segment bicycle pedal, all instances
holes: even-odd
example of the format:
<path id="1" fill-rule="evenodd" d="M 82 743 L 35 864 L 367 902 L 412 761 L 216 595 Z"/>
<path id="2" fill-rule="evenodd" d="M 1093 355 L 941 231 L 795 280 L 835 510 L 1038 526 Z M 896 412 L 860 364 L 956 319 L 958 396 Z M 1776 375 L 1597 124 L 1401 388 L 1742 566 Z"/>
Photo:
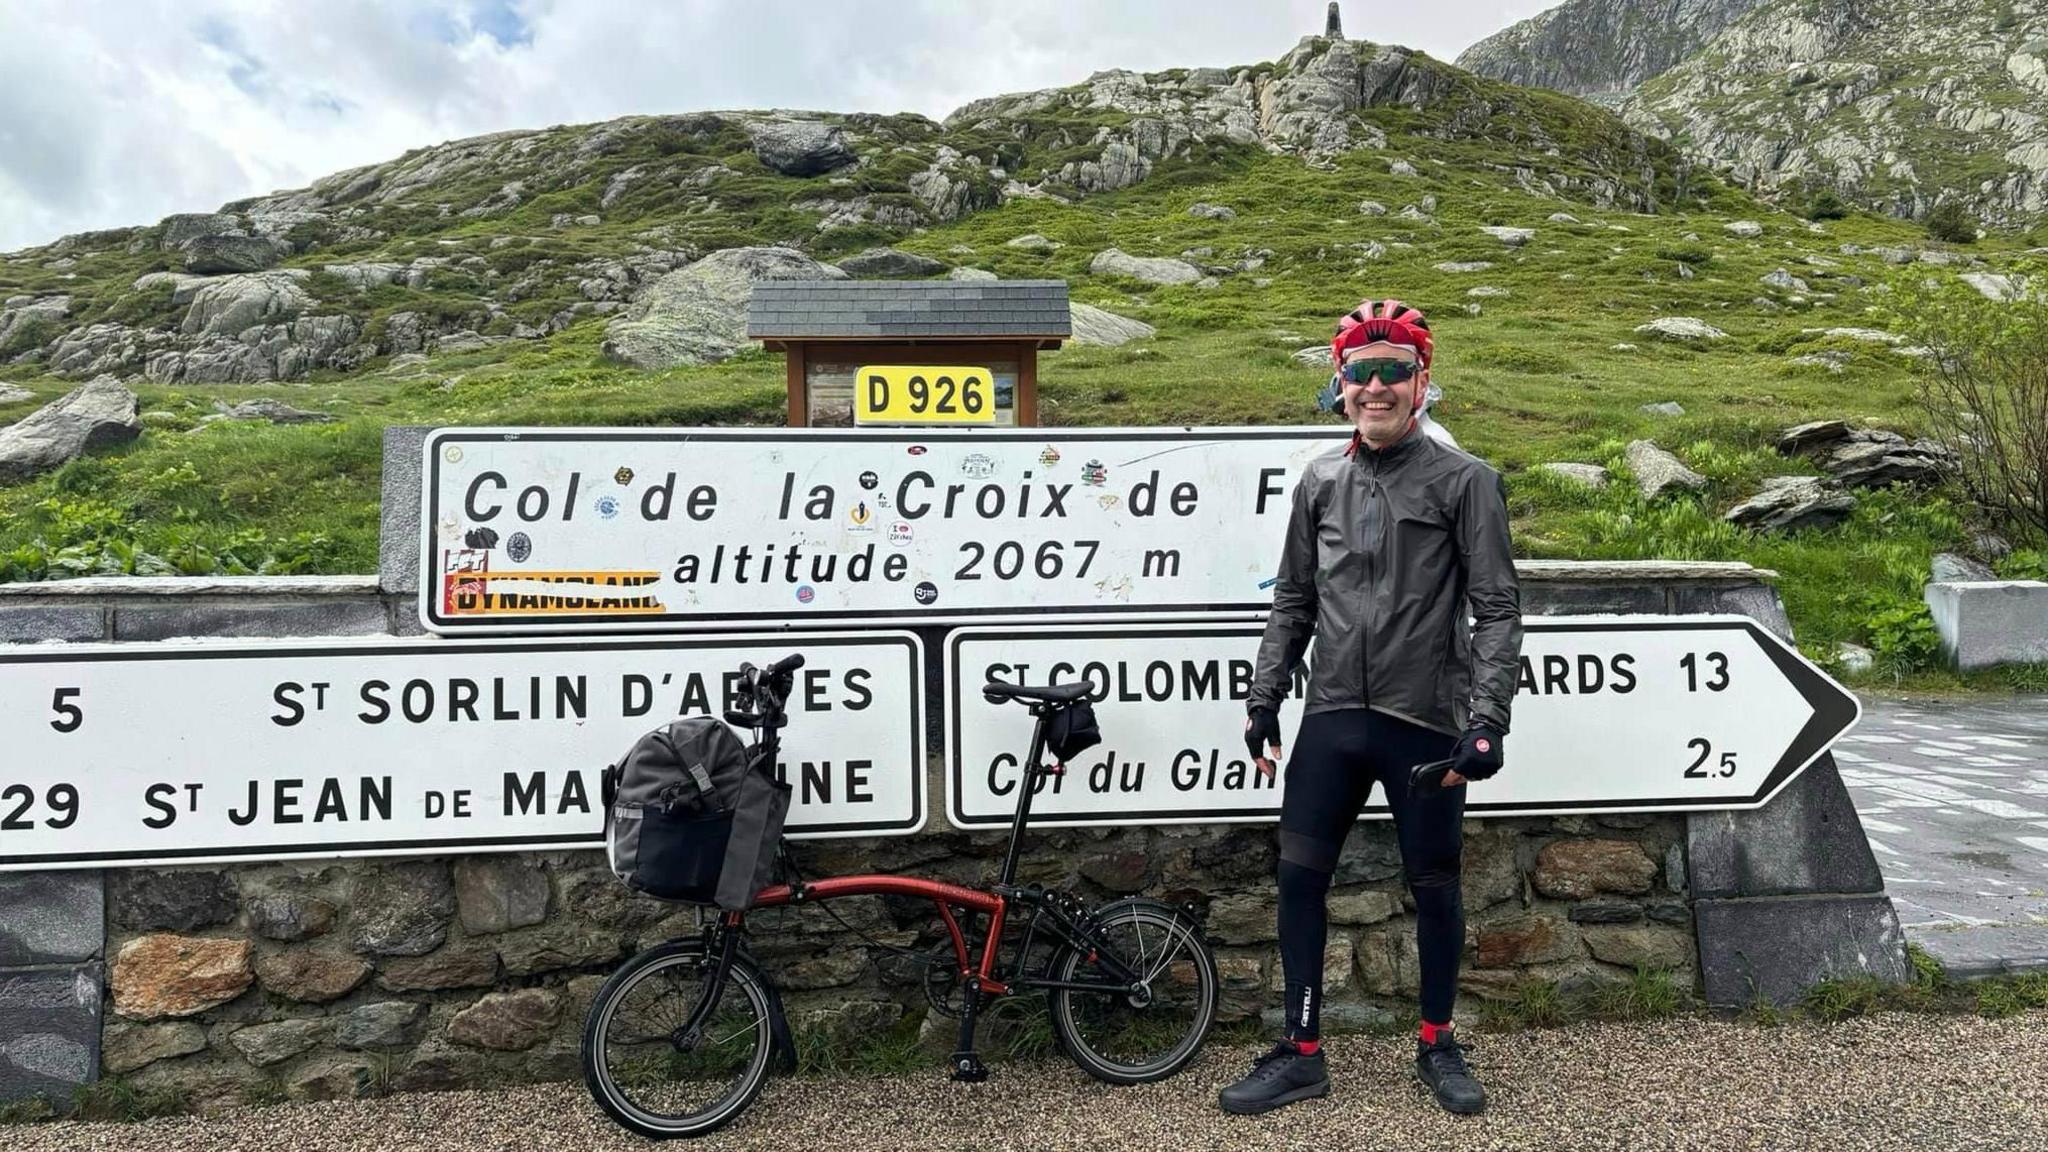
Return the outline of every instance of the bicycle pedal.
<path id="1" fill-rule="evenodd" d="M 988 1078 L 989 1070 L 976 1054 L 970 1053 L 956 1053 L 951 1059 L 949 1077 L 952 1081 L 967 1083 L 980 1083 Z"/>

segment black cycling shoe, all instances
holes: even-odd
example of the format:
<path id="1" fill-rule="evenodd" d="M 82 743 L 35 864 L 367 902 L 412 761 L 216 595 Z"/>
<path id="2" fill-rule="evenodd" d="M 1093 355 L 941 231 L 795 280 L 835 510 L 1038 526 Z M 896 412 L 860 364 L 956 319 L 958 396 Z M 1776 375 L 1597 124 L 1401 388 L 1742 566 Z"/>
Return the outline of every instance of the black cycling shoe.
<path id="1" fill-rule="evenodd" d="M 1472 1074 L 1464 1058 L 1465 1047 L 1448 1035 L 1443 1035 L 1433 1044 L 1417 1044 L 1416 1071 L 1422 1082 L 1432 1090 L 1438 1103 L 1448 1112 L 1467 1115 L 1480 1113 L 1486 1105 L 1485 1090 Z"/>
<path id="2" fill-rule="evenodd" d="M 1243 1115 L 1264 1113 L 1297 1101 L 1327 1095 L 1330 1087 L 1325 1060 L 1320 1050 L 1312 1055 L 1303 1055 L 1291 1041 L 1282 1040 L 1269 1052 L 1256 1058 L 1254 1069 L 1243 1079 L 1223 1089 L 1218 1099 L 1225 1112 Z"/>

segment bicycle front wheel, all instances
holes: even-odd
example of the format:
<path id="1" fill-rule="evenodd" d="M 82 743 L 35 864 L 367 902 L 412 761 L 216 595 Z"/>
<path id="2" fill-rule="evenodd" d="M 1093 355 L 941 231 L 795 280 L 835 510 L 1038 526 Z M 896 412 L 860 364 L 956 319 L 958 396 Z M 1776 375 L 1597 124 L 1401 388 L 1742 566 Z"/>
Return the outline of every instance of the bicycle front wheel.
<path id="1" fill-rule="evenodd" d="M 1092 955 L 1069 947 L 1053 963 L 1056 980 L 1113 983 L 1116 979 L 1102 967 L 1101 955 L 1113 955 L 1142 981 L 1137 992 L 1096 992 L 1062 988 L 1049 992 L 1052 1024 L 1062 1047 L 1083 1070 L 1101 1080 L 1119 1084 L 1147 1083 L 1174 1075 L 1196 1055 L 1215 1021 L 1220 985 L 1214 958 L 1196 923 L 1179 909 L 1154 901 L 1131 898 L 1105 907 L 1096 916 L 1097 947 Z"/>
<path id="2" fill-rule="evenodd" d="M 695 1137 L 714 1131 L 739 1115 L 757 1095 L 767 1079 L 773 1047 L 770 1000 L 765 980 L 745 957 L 735 956 L 717 1001 L 694 1029 L 688 1023 L 708 994 L 718 964 L 696 940 L 663 944 L 632 958 L 599 990 L 586 1020 L 581 1057 L 587 1086 L 598 1104 L 621 1125 L 648 1138 Z"/>

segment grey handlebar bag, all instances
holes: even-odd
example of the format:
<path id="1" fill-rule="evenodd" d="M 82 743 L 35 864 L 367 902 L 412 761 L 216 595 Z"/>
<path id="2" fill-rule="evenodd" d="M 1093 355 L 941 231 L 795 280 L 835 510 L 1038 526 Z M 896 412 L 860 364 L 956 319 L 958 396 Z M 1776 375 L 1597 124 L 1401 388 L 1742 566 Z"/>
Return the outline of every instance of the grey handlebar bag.
<path id="1" fill-rule="evenodd" d="M 791 787 L 777 780 L 769 756 L 758 746 L 745 748 L 731 728 L 713 717 L 681 719 L 639 737 L 618 764 L 606 768 L 603 778 L 607 853 L 611 869 L 632 889 L 663 899 L 742 911 L 752 906 L 756 893 L 773 882 L 775 856 L 791 799 Z"/>

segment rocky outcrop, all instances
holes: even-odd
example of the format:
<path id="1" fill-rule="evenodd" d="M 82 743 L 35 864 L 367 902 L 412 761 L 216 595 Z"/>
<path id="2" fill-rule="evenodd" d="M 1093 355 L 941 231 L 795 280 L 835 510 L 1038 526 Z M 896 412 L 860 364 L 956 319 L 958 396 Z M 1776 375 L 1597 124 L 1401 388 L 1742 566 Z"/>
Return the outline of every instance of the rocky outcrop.
<path id="1" fill-rule="evenodd" d="M 1458 66 L 1481 75 L 1522 85 L 1549 88 L 1611 105 L 1636 86 L 1688 58 L 1735 18 L 1757 5 L 1757 0 L 1569 0 L 1562 4 L 1513 25 L 1468 47 L 1456 60 Z"/>
<path id="2" fill-rule="evenodd" d="M 1167 285 L 1194 283 L 1203 277 L 1203 271 L 1187 261 L 1165 257 L 1141 257 L 1128 255 L 1115 247 L 1099 253 L 1090 261 L 1089 272 L 1094 276 L 1120 276 L 1152 284 Z"/>
<path id="3" fill-rule="evenodd" d="M 134 440 L 142 432 L 136 395 L 112 377 L 103 375 L 23 419 L 0 430 L 0 483 L 14 483 L 54 469 L 93 449 Z"/>
<path id="4" fill-rule="evenodd" d="M 1953 452 L 1931 439 L 1910 440 L 1897 432 L 1851 428 L 1845 421 L 1831 420 L 1800 425 L 1781 433 L 1778 446 L 1781 453 L 1810 455 L 1821 470 L 1845 486 L 1875 488 L 1897 483 L 1932 484 L 1942 481 L 1957 464 Z"/>
<path id="5" fill-rule="evenodd" d="M 53 338 L 70 313 L 73 298 L 67 295 L 36 297 L 23 295 L 8 298 L 0 307 L 0 363 L 14 356 L 28 353 Z"/>
<path id="6" fill-rule="evenodd" d="M 1833 527 L 1849 517 L 1858 503 L 1854 496 L 1819 478 L 1807 476 L 1780 476 L 1766 479 L 1758 494 L 1730 509 L 1723 517 L 1727 522 L 1764 531 L 1790 531 L 1799 529 Z"/>
<path id="7" fill-rule="evenodd" d="M 746 310 L 753 283 L 760 280 L 846 279 L 846 274 L 787 247 L 751 247 L 718 251 L 695 263 L 661 277 L 635 301 L 627 313 L 609 323 L 601 351 L 610 360 L 651 371 L 721 361 L 749 345 L 746 336 Z"/>
<path id="8" fill-rule="evenodd" d="M 930 257 L 889 248 L 871 248 L 857 255 L 838 260 L 836 265 L 849 276 L 870 278 L 889 277 L 926 277 L 942 275 L 947 271 L 947 264 Z"/>
<path id="9" fill-rule="evenodd" d="M 260 271 L 274 267 L 288 250 L 282 243 L 267 238 L 225 235 L 210 235 L 196 238 L 183 245 L 183 265 L 187 272 L 197 274 L 246 273 Z"/>
<path id="10" fill-rule="evenodd" d="M 845 130 L 815 119 L 776 118 L 755 121 L 746 125 L 756 157 L 767 167 L 785 175 L 802 177 L 819 175 L 855 162 L 858 158 L 848 145 Z"/>
<path id="11" fill-rule="evenodd" d="M 1633 329 L 1636 333 L 1655 336 L 1668 340 L 1684 342 L 1712 341 L 1726 338 L 1726 333 L 1696 318 L 1688 317 L 1661 317 Z"/>
<path id="12" fill-rule="evenodd" d="M 1706 478 L 1688 468 L 1674 455 L 1647 439 L 1630 442 L 1626 449 L 1627 464 L 1637 481 L 1641 497 L 1647 501 L 1655 501 L 1675 490 L 1699 491 L 1707 486 Z"/>
<path id="13" fill-rule="evenodd" d="M 1725 172 L 1734 182 L 1768 195 L 1831 187 L 1845 198 L 1899 216 L 1920 218 L 1943 199 L 1958 199 L 1974 218 L 2014 225 L 2048 208 L 2048 63 L 2037 17 L 2016 17 L 2009 5 L 1873 5 L 1854 0 L 1766 0 L 1740 15 L 1684 59 L 1631 92 L 1618 109 L 1631 125 L 1664 139 L 1682 140 L 1685 152 Z M 1644 26 L 1643 36 L 1662 36 L 1664 21 Z"/>

